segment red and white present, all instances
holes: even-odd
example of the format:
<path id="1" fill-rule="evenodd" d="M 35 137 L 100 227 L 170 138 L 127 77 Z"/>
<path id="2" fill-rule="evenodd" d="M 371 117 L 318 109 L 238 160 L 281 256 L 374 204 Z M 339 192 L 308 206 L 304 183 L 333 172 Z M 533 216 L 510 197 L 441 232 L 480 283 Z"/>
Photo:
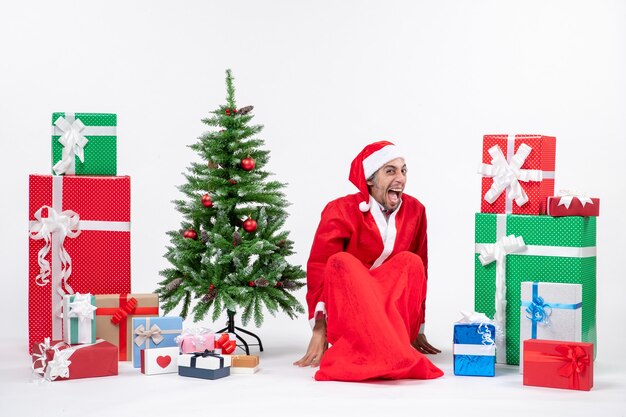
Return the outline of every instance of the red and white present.
<path id="1" fill-rule="evenodd" d="M 32 351 L 33 371 L 49 381 L 86 378 L 105 376 L 113 376 L 118 374 L 118 348 L 105 340 L 99 339 L 94 344 L 72 345 L 67 344 L 62 341 L 51 341 L 46 337 L 43 342 L 34 344 Z"/>
<path id="2" fill-rule="evenodd" d="M 554 195 L 555 161 L 556 138 L 542 135 L 485 135 L 483 139 L 483 162 L 477 171 L 483 176 L 482 185 L 481 213 L 497 213 L 537 215 L 546 213 L 546 197 Z"/>
<path id="3" fill-rule="evenodd" d="M 29 346 L 39 343 L 52 334 L 52 340 L 62 340 L 62 295 L 76 292 L 97 294 L 130 293 L 130 177 L 31 175 L 29 179 L 29 218 L 30 222 L 29 257 Z"/>
<path id="4" fill-rule="evenodd" d="M 575 191 L 571 191 L 561 190 L 557 196 L 552 196 L 547 198 L 547 214 L 554 217 L 575 216 L 599 216 L 599 212 L 600 200 L 597 198 L 592 198 Z"/>
<path id="5" fill-rule="evenodd" d="M 523 364 L 524 368 L 523 385 L 579 390 L 589 391 L 593 385 L 593 367 L 594 347 L 593 343 L 528 339 L 523 342 Z"/>
<path id="6" fill-rule="evenodd" d="M 179 347 L 165 347 L 163 348 L 142 349 L 140 352 L 140 366 L 142 374 L 151 375 L 173 373 L 178 373 L 178 367 Z"/>

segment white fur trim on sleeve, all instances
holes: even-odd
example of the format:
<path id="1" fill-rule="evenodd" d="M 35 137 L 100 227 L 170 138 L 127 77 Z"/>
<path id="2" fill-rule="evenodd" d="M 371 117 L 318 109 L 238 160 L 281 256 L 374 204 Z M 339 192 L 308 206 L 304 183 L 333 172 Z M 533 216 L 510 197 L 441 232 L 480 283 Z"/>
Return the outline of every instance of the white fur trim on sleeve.
<path id="1" fill-rule="evenodd" d="M 313 329 L 316 319 L 317 315 L 321 312 L 326 318 L 327 314 L 324 301 L 319 301 L 316 305 L 315 310 L 313 316 L 309 321 L 311 328 Z"/>

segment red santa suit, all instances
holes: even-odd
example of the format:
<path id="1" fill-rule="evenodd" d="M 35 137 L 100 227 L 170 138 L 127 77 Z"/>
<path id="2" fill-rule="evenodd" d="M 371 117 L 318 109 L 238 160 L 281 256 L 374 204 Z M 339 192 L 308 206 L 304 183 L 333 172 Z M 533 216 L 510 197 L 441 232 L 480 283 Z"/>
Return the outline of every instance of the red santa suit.
<path id="1" fill-rule="evenodd" d="M 387 218 L 376 201 L 368 194 L 370 204 L 364 204 L 363 192 L 340 198 L 329 203 L 324 210 L 313 243 L 307 267 L 307 301 L 310 319 L 313 323 L 317 315 L 324 314 L 327 319 L 327 339 L 331 346 L 324 354 L 315 378 L 321 380 L 359 381 L 378 378 L 393 379 L 413 378 L 426 379 L 440 377 L 443 373 L 423 355 L 411 346 L 423 322 L 426 293 L 427 247 L 425 207 L 415 198 L 404 194 L 399 206 Z M 356 172 L 362 180 L 358 186 L 365 182 L 365 174 Z"/>

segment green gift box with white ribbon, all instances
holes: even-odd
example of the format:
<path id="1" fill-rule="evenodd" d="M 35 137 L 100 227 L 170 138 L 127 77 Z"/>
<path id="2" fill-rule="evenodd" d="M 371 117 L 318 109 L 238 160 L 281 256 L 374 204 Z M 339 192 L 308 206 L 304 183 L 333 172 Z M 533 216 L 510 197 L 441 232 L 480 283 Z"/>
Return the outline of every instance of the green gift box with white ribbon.
<path id="1" fill-rule="evenodd" d="M 63 298 L 63 341 L 69 344 L 91 344 L 96 342 L 96 322 L 95 318 L 96 302 L 94 295 L 77 293 L 75 294 L 66 294 Z"/>
<path id="2" fill-rule="evenodd" d="M 525 281 L 582 284 L 582 303 L 585 307 L 582 313 L 582 341 L 596 344 L 596 217 L 560 217 L 477 213 L 475 219 L 475 310 L 480 311 L 493 318 L 500 336 L 496 338 L 496 362 L 518 365 L 520 358 L 520 308 L 521 282 Z"/>
<path id="3" fill-rule="evenodd" d="M 52 172 L 57 175 L 100 175 L 115 176 L 117 172 L 117 136 L 116 132 L 117 120 L 117 114 L 93 113 L 81 113 L 57 112 L 52 114 Z"/>

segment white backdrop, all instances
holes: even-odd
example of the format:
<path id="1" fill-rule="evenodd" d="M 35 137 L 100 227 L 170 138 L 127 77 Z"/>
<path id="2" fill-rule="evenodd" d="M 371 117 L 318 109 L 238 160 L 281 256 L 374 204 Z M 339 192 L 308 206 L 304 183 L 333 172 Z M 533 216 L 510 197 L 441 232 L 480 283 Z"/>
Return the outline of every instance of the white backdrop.
<path id="1" fill-rule="evenodd" d="M 181 218 L 170 201 L 181 196 L 175 187 L 184 181 L 181 174 L 196 156 L 188 147 L 206 128 L 199 120 L 225 100 L 224 69 L 233 68 L 239 106 L 254 104 L 255 122 L 266 125 L 262 135 L 271 156 L 268 168 L 287 184 L 290 217 L 287 224 L 297 252 L 290 261 L 305 265 L 320 211 L 328 200 L 355 191 L 347 179 L 349 162 L 366 143 L 387 139 L 404 148 L 409 169 L 408 192 L 425 203 L 429 215 L 430 267 L 427 334 L 433 344 L 449 350 L 452 322 L 473 305 L 474 212 L 479 211 L 481 140 L 484 133 L 539 133 L 557 136 L 556 188 L 577 188 L 602 199 L 601 214 L 598 223 L 598 358 L 615 359 L 626 342 L 622 317 L 625 285 L 622 258 L 625 226 L 624 141 L 626 134 L 626 3 L 622 1 L 384 1 L 271 1 L 118 1 L 95 2 L 59 1 L 4 2 L 0 15 L 0 136 L 3 152 L 0 258 L 5 295 L 2 300 L 3 336 L 27 351 L 27 182 L 29 173 L 50 173 L 50 118 L 53 111 L 118 113 L 118 174 L 132 176 L 132 291 L 153 292 L 163 267 L 167 230 L 178 229 Z M 268 346 L 291 345 L 294 359 L 305 348 L 309 333 L 306 316 L 296 321 L 270 315 L 259 332 Z M 304 304 L 304 291 L 297 294 Z"/>

